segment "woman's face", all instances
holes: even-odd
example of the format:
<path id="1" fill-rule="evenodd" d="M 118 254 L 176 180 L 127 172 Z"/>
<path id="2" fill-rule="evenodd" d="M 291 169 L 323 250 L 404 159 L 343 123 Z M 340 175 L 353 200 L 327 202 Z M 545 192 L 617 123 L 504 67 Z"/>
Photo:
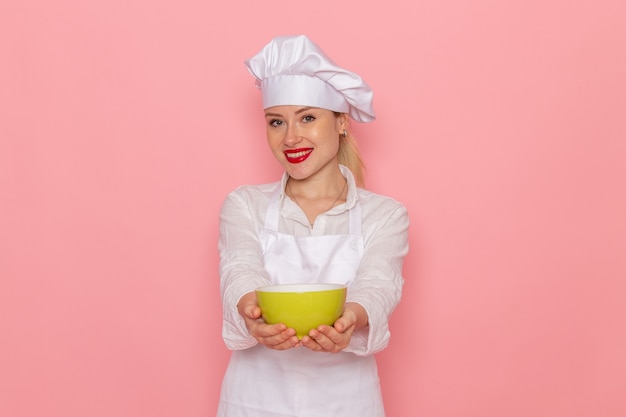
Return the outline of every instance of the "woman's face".
<path id="1" fill-rule="evenodd" d="M 335 172 L 338 163 L 337 156 L 339 144 L 339 135 L 347 126 L 347 118 L 345 114 L 336 115 L 330 110 L 312 107 L 291 105 L 269 107 L 265 110 L 267 141 L 275 157 L 284 167 L 290 176 L 298 180 L 305 179 L 319 173 L 328 172 Z"/>

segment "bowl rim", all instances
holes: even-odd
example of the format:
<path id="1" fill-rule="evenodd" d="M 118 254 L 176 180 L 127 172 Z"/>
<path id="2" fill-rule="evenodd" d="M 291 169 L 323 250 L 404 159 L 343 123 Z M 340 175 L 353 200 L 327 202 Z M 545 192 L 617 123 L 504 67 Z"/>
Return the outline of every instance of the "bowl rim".
<path id="1" fill-rule="evenodd" d="M 293 283 L 291 284 L 275 284 L 259 287 L 255 290 L 258 292 L 273 293 L 306 293 L 315 292 L 334 291 L 347 288 L 347 286 L 343 284 L 329 283 Z"/>

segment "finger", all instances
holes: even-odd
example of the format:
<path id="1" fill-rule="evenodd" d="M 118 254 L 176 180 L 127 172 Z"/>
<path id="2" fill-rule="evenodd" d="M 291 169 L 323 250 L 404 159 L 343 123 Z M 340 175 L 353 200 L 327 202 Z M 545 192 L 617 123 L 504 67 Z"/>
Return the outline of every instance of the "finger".
<path id="1" fill-rule="evenodd" d="M 324 326 L 317 330 L 310 333 L 311 336 L 324 351 L 332 352 L 336 352 L 338 347 L 336 342 L 333 338 L 333 334 L 337 336 L 337 332 L 327 326 Z"/>
<path id="2" fill-rule="evenodd" d="M 276 350 L 285 350 L 297 347 L 301 344 L 300 343 L 297 337 L 292 337 L 285 341 L 284 342 L 273 345 L 267 345 L 267 347 Z"/>
<path id="3" fill-rule="evenodd" d="M 281 323 L 272 325 L 263 324 L 259 325 L 257 330 L 255 334 L 256 337 L 263 339 L 265 344 L 272 345 L 276 345 L 284 342 L 291 338 L 295 337 L 296 331 L 291 328 L 287 328 L 287 326 Z"/>
<path id="4" fill-rule="evenodd" d="M 333 326 L 339 333 L 343 333 L 347 327 L 344 323 L 344 321 L 340 318 L 335 322 Z"/>
<path id="5" fill-rule="evenodd" d="M 286 325 L 281 323 L 275 324 L 270 325 L 263 322 L 257 326 L 255 330 L 255 334 L 257 337 L 266 338 L 274 337 L 280 334 L 289 330 Z M 288 332 L 290 336 L 296 332 Z"/>
<path id="6" fill-rule="evenodd" d="M 262 343 L 273 349 L 282 350 L 295 347 L 299 345 L 300 341 L 296 335 L 294 329 L 288 329 L 276 335 L 264 338 Z"/>
<path id="7" fill-rule="evenodd" d="M 337 331 L 341 333 L 345 332 L 345 331 L 356 323 L 354 316 L 346 314 L 336 320 L 333 326 Z"/>
<path id="8" fill-rule="evenodd" d="M 244 310 L 246 315 L 252 319 L 256 319 L 260 317 L 261 316 L 261 312 L 260 308 L 256 305 L 248 305 L 250 306 L 246 306 Z"/>
<path id="9" fill-rule="evenodd" d="M 322 334 L 328 338 L 333 341 L 336 341 L 340 334 L 335 327 L 324 325 L 317 327 L 317 332 L 321 333 Z"/>
<path id="10" fill-rule="evenodd" d="M 334 328 L 330 327 L 326 328 L 321 328 L 321 333 L 323 333 L 328 339 L 332 343 L 332 347 L 324 345 L 326 349 L 333 352 L 337 352 L 342 350 L 346 348 L 349 344 L 354 326 L 350 326 L 343 332 L 339 332 Z"/>
<path id="11" fill-rule="evenodd" d="M 306 335 L 300 341 L 301 345 L 313 351 L 322 351 L 323 349 L 317 342 L 315 339 L 310 336 Z"/>

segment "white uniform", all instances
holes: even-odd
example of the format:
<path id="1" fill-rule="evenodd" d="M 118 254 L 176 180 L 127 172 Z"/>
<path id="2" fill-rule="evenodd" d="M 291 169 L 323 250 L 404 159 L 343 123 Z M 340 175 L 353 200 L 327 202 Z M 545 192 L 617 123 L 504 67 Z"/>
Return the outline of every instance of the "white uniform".
<path id="1" fill-rule="evenodd" d="M 223 382 L 217 417 L 384 417 L 384 411 L 374 355 L 357 355 L 349 352 L 331 353 L 314 352 L 303 347 L 280 351 L 272 350 L 260 344 L 243 349 L 234 350 Z M 298 236 L 278 232 L 280 187 L 270 196 L 263 229 L 259 233 L 259 240 L 263 250 L 264 269 L 268 272 L 271 283 L 326 282 L 349 284 L 355 277 L 363 256 L 364 240 L 361 231 L 361 216 L 362 208 L 358 200 L 349 211 L 349 234 Z"/>

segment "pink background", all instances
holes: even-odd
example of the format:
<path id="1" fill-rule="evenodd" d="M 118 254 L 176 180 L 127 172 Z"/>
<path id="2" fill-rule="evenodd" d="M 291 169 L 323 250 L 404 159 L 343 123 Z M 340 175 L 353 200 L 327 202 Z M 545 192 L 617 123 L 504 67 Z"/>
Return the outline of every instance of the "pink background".
<path id="1" fill-rule="evenodd" d="M 541 1 L 445 0 L 362 2 L 357 0 L 300 2 L 166 0 L 50 1 L 3 1 L 0 17 L 0 415 L 8 417 L 213 416 L 228 355 L 221 339 L 216 246 L 219 205 L 227 192 L 240 184 L 275 181 L 281 173 L 265 144 L 259 94 L 242 62 L 277 34 L 306 33 L 342 65 L 358 71 L 374 87 L 377 122 L 354 126 L 367 164 L 369 188 L 392 196 L 406 204 L 412 220 L 404 299 L 392 319 L 392 345 L 378 356 L 388 416 L 459 417 L 533 416 L 616 417 L 626 415 L 626 304 L 626 116 L 626 3 L 622 1 Z"/>

